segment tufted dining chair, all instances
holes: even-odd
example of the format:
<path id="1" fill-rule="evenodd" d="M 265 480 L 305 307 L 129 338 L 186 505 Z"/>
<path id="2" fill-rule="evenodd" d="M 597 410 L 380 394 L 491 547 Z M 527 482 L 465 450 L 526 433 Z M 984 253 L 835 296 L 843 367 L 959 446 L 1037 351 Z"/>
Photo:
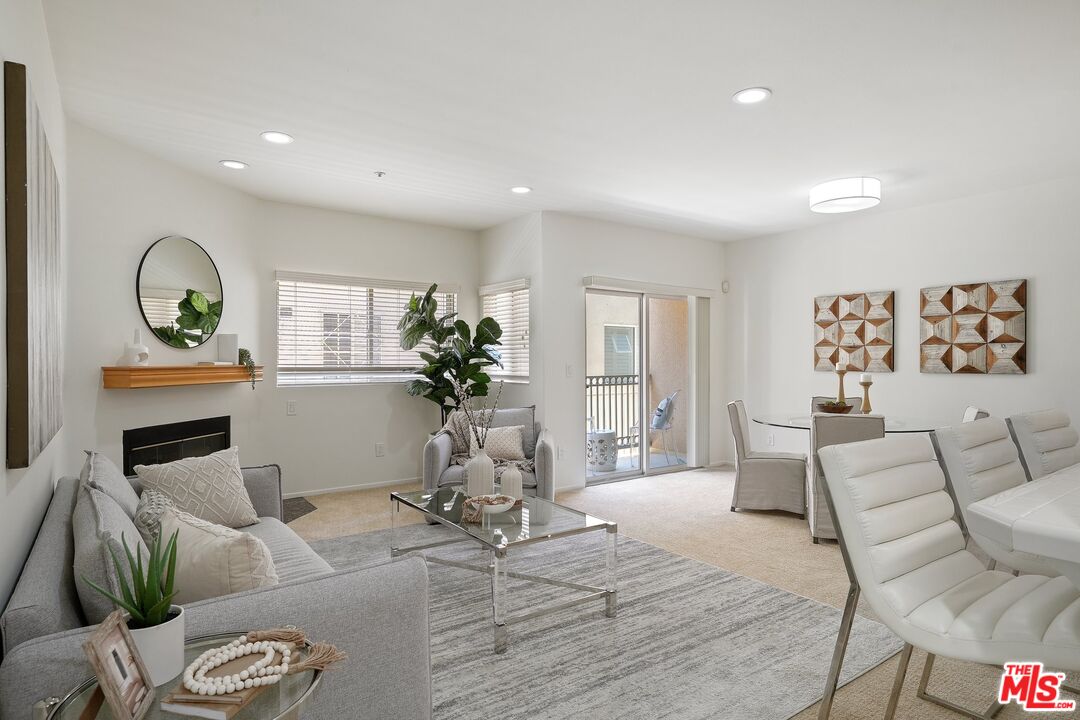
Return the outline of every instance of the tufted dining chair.
<path id="1" fill-rule="evenodd" d="M 885 437 L 885 422 L 883 417 L 878 415 L 860 415 L 816 413 L 811 416 L 810 452 L 807 476 L 807 518 L 813 543 L 818 545 L 821 539 L 836 539 L 834 524 L 827 505 L 823 474 L 818 456 L 819 449 L 827 446 Z"/>
<path id="2" fill-rule="evenodd" d="M 731 512 L 741 509 L 764 510 L 782 510 L 803 516 L 806 511 L 805 480 L 806 468 L 806 456 L 801 454 L 774 452 L 759 452 L 751 450 L 749 428 L 743 401 L 733 401 L 728 404 L 729 418 L 736 448 L 736 480 L 732 499 Z"/>
<path id="3" fill-rule="evenodd" d="M 1072 426 L 1068 414 L 1062 410 L 1053 409 L 1014 415 L 1006 419 L 1020 453 L 1020 457 L 1029 480 L 1035 480 L 1058 470 L 1080 463 L 1080 435 Z"/>
<path id="4" fill-rule="evenodd" d="M 892 720 L 914 646 L 936 655 L 996 666 L 1019 658 L 1042 662 L 1056 670 L 1080 671 L 1080 591 L 1066 579 L 1034 575 L 1016 576 L 987 568 L 966 547 L 961 527 L 954 521 L 955 507 L 930 439 L 920 433 L 821 448 L 819 455 L 825 474 L 828 497 L 851 584 L 818 718 L 828 719 L 857 602 L 861 593 L 879 619 L 905 642 L 884 716 Z M 925 673 L 919 696 L 972 718 L 981 715 L 925 692 Z"/>
<path id="5" fill-rule="evenodd" d="M 1027 479 L 1016 447 L 1003 418 L 987 418 L 935 430 L 931 436 L 963 529 L 990 557 L 995 564 L 999 563 L 1019 572 L 1056 576 L 1060 573 L 1045 559 L 1007 547 L 992 539 L 970 531 L 967 519 L 967 507 L 990 496 L 1025 484 Z"/>

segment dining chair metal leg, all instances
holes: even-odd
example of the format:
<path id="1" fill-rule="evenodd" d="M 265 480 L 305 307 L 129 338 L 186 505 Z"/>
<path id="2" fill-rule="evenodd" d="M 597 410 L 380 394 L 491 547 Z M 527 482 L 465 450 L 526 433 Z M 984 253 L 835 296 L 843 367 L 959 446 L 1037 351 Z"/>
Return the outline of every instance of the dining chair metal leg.
<path id="1" fill-rule="evenodd" d="M 928 686 L 936 656 L 932 653 L 928 653 L 916 695 L 921 699 L 935 704 L 974 720 L 993 720 L 1005 706 L 994 701 L 985 712 L 981 713 L 971 710 L 928 692 Z"/>
<path id="2" fill-rule="evenodd" d="M 899 657 L 898 666 L 892 690 L 890 694 L 884 718 L 884 720 L 893 720 L 897 707 L 900 694 L 904 683 L 913 649 L 913 647 L 910 643 L 906 643 Z"/>
<path id="3" fill-rule="evenodd" d="M 830 714 L 837 687 L 840 674 L 858 602 L 860 591 L 858 584 L 853 581 L 850 586 L 842 617 L 821 703 L 818 716 L 819 720 L 827 720 Z"/>

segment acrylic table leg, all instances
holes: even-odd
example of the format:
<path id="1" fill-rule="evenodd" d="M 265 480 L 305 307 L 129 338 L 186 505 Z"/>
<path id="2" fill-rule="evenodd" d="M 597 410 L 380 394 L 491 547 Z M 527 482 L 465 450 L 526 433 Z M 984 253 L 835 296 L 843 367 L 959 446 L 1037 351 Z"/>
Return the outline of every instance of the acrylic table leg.
<path id="1" fill-rule="evenodd" d="M 606 616 L 610 618 L 617 617 L 617 525 L 610 525 L 605 534 L 605 589 L 608 593 L 606 597 Z"/>
<path id="2" fill-rule="evenodd" d="M 505 652 L 508 647 L 508 631 L 506 626 L 507 604 L 507 575 L 508 569 L 507 554 L 505 549 L 497 549 L 492 551 L 492 569 L 491 578 L 494 636 L 494 650 L 497 654 Z"/>
<path id="3" fill-rule="evenodd" d="M 391 497 L 390 510 L 390 554 L 391 560 L 395 559 L 398 554 L 397 532 L 398 518 L 398 514 L 400 511 L 400 502 L 395 498 Z"/>

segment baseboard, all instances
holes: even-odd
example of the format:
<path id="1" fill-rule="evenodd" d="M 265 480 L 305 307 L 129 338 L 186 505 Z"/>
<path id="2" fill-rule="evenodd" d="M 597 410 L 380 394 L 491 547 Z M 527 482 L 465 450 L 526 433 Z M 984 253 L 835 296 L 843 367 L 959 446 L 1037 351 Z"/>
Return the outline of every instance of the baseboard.
<path id="1" fill-rule="evenodd" d="M 283 493 L 283 498 L 287 499 L 356 490 L 367 489 L 372 489 L 410 483 L 418 483 L 422 481 L 421 477 L 410 478 L 359 484 L 304 491 Z"/>
<path id="2" fill-rule="evenodd" d="M 713 470 L 734 470 L 735 466 L 734 462 L 730 461 L 721 461 L 706 466 L 706 469 Z"/>

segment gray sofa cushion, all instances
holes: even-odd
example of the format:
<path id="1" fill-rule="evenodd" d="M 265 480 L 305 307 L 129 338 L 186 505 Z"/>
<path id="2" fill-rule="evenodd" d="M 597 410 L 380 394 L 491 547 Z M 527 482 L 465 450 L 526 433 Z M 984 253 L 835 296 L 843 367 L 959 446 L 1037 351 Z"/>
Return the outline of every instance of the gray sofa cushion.
<path id="1" fill-rule="evenodd" d="M 116 595 L 121 596 L 119 577 L 110 553 L 110 548 L 123 563 L 125 558 L 121 537 L 125 540 L 132 553 L 140 552 L 145 558 L 149 554 L 135 525 L 118 503 L 106 494 L 87 485 L 81 485 L 72 518 L 75 584 L 84 615 L 89 623 L 98 624 L 115 609 L 114 604 L 85 581 L 84 576 Z"/>
<path id="2" fill-rule="evenodd" d="M 525 456 L 530 459 L 534 457 L 537 440 L 535 429 L 535 406 L 518 408 L 500 408 L 496 410 L 491 426 L 494 427 L 523 426 L 523 447 Z"/>
<path id="3" fill-rule="evenodd" d="M 439 487 L 458 485 L 465 485 L 465 480 L 464 467 L 460 465 L 451 465 L 442 474 L 439 479 Z M 535 488 L 537 484 L 534 472 L 522 471 L 522 486 L 526 488 Z"/>
<path id="4" fill-rule="evenodd" d="M 32 549 L 0 621 L 4 656 L 20 643 L 30 639 L 79 627 L 86 625 L 74 582 L 74 552 L 72 538 L 72 516 L 76 501 L 79 482 L 77 478 L 62 478 L 57 484 L 51 501 Z"/>
<path id="5" fill-rule="evenodd" d="M 333 568 L 314 551 L 311 547 L 286 525 L 277 519 L 264 517 L 256 524 L 238 529 L 250 534 L 263 541 L 269 548 L 279 580 L 283 583 L 320 576 L 333 572 Z"/>
<path id="6" fill-rule="evenodd" d="M 139 500 L 139 496 L 117 466 L 103 454 L 90 450 L 85 450 L 87 457 L 80 475 L 81 481 L 104 493 L 116 501 L 130 518 L 134 517 Z"/>

